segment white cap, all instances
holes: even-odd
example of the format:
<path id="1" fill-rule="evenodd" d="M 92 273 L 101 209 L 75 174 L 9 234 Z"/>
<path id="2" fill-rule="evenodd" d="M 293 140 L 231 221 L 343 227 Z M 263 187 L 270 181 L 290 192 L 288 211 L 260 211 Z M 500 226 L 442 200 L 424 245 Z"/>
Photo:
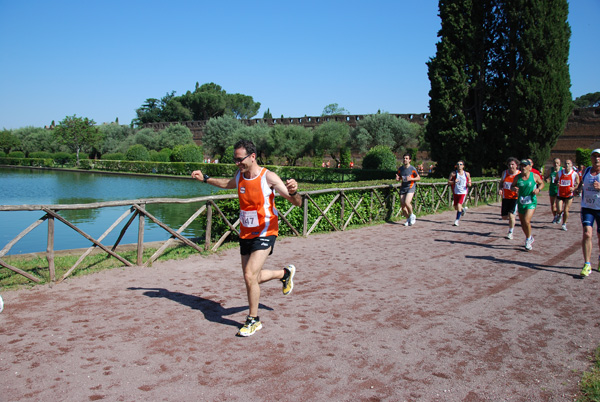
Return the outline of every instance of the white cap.
<path id="1" fill-rule="evenodd" d="M 590 153 L 592 154 L 596 153 L 600 154 L 600 148 L 596 149 L 595 149 Z"/>

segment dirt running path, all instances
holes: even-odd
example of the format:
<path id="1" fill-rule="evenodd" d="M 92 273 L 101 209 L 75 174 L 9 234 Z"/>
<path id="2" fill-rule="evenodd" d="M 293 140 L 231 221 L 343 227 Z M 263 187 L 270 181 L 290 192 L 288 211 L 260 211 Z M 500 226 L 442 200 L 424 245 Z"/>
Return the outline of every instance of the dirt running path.
<path id="1" fill-rule="evenodd" d="M 293 295 L 283 297 L 278 282 L 263 284 L 260 315 L 265 327 L 252 338 L 234 337 L 248 310 L 237 248 L 206 257 L 195 256 L 186 260 L 160 263 L 150 268 L 123 268 L 71 279 L 56 286 L 4 292 L 5 310 L 0 316 L 0 401 L 244 401 L 249 399 L 271 401 L 573 401 L 582 371 L 590 369 L 590 357 L 600 342 L 600 272 L 583 280 L 578 276 L 582 263 L 580 245 L 579 200 L 575 203 L 568 233 L 552 225 L 546 196 L 534 216 L 534 251 L 525 252 L 522 230 L 517 226 L 515 240 L 505 240 L 506 223 L 499 219 L 499 205 L 471 208 L 458 227 L 453 227 L 454 212 L 419 218 L 413 227 L 389 224 L 303 238 L 280 239 L 267 265 L 274 268 L 293 262 L 298 268 Z"/>

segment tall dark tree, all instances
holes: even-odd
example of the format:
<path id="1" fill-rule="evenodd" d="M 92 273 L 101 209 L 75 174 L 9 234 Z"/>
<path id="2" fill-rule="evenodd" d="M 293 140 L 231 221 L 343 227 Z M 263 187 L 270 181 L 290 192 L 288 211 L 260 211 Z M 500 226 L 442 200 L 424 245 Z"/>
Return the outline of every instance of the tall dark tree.
<path id="1" fill-rule="evenodd" d="M 506 46 L 503 53 L 508 59 L 501 59 L 507 81 L 507 97 L 505 101 L 508 111 L 504 131 L 508 136 L 506 149 L 513 155 L 520 157 L 530 156 L 538 166 L 542 166 L 550 156 L 550 151 L 563 131 L 572 107 L 568 61 L 570 36 L 571 31 L 567 21 L 568 13 L 568 0 L 531 1 L 525 0 L 507 0 L 503 9 L 506 29 Z"/>
<path id="2" fill-rule="evenodd" d="M 473 147 L 479 131 L 484 126 L 481 105 L 485 97 L 485 86 L 482 82 L 486 64 L 485 38 L 483 17 L 486 1 L 458 0 L 456 1 L 439 1 L 439 8 L 442 25 L 438 35 L 440 39 L 436 46 L 436 56 L 428 62 L 428 75 L 431 83 L 430 98 L 430 116 L 425 135 L 431 146 L 432 157 L 437 163 L 437 171 L 444 176 L 452 168 L 458 159 L 463 159 L 469 164 L 473 163 Z"/>
<path id="3" fill-rule="evenodd" d="M 464 159 L 471 167 L 471 171 L 477 174 L 483 169 L 500 167 L 507 156 L 531 157 L 540 165 L 549 157 L 550 150 L 563 130 L 570 111 L 571 99 L 569 91 L 570 81 L 567 62 L 569 47 L 570 28 L 567 23 L 568 7 L 566 0 L 533 1 L 527 0 L 441 0 L 439 6 L 442 23 L 436 55 L 428 63 L 431 86 L 430 97 L 430 116 L 425 136 L 431 146 L 432 158 L 438 162 L 438 171 L 442 174 L 452 169 L 457 159 Z"/>

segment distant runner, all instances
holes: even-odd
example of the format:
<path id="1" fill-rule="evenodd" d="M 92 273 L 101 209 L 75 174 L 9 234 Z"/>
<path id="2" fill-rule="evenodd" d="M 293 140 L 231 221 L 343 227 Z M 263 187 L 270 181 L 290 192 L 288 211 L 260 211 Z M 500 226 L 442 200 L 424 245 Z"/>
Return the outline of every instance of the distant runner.
<path id="1" fill-rule="evenodd" d="M 416 182 L 421 179 L 417 170 L 410 164 L 411 160 L 410 154 L 405 154 L 403 157 L 403 165 L 398 170 L 396 176 L 396 181 L 402 181 L 402 184 L 400 188 L 401 202 L 402 211 L 407 220 L 403 226 L 412 226 L 416 220 L 416 215 L 413 214 L 412 199 L 416 190 Z"/>
<path id="2" fill-rule="evenodd" d="M 516 221 L 518 196 L 518 192 L 511 189 L 511 187 L 515 178 L 520 172 L 518 169 L 519 160 L 511 156 L 507 161 L 508 170 L 503 171 L 500 183 L 500 193 L 502 197 L 501 216 L 503 220 L 508 220 L 509 226 L 509 230 L 506 238 L 510 240 L 513 239 L 513 233 Z"/>
<path id="3" fill-rule="evenodd" d="M 520 161 L 520 167 L 521 173 L 517 175 L 511 187 L 513 191 L 518 190 L 518 211 L 519 217 L 523 231 L 526 237 L 525 250 L 532 250 L 532 246 L 534 239 L 532 234 L 531 221 L 537 205 L 537 196 L 544 187 L 544 182 L 540 176 L 532 172 L 532 167 L 531 163 L 527 158 Z"/>
<path id="4" fill-rule="evenodd" d="M 451 173 L 448 180 L 448 185 L 450 185 L 453 191 L 453 205 L 455 210 L 457 211 L 454 226 L 459 226 L 459 221 L 461 217 L 466 212 L 468 208 L 462 206 L 466 201 L 466 197 L 468 193 L 468 188 L 471 187 L 471 178 L 470 173 L 464 170 L 464 160 L 459 160 L 456 165 L 456 170 Z"/>

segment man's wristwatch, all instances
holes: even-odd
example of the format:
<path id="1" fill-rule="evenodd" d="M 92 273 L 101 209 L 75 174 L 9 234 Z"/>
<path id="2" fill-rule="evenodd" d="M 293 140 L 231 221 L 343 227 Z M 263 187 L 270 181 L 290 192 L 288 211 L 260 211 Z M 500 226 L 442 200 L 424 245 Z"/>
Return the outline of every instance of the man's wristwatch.
<path id="1" fill-rule="evenodd" d="M 204 183 L 207 183 L 207 180 L 211 177 L 206 174 L 203 174 L 203 179 Z"/>

